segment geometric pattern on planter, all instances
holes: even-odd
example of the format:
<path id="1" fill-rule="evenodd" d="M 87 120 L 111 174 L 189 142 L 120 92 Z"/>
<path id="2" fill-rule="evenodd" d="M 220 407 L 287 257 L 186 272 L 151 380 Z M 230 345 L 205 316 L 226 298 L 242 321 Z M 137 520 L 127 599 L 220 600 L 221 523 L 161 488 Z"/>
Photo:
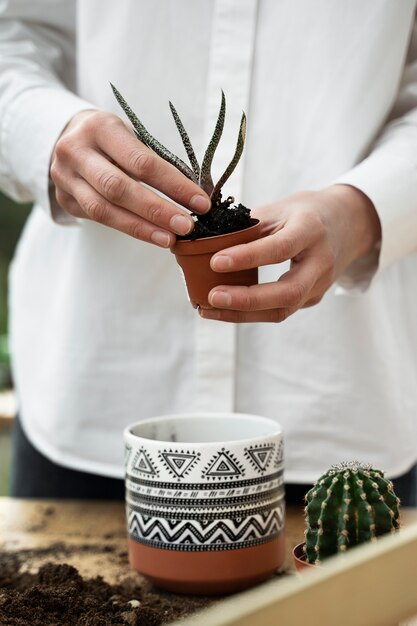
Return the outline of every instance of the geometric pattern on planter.
<path id="1" fill-rule="evenodd" d="M 243 477 L 239 480 L 228 477 L 218 482 L 212 482 L 214 477 L 208 476 L 201 482 L 188 482 L 184 479 L 180 482 L 172 477 L 168 482 L 143 475 L 126 474 L 126 497 L 129 503 L 150 508 L 164 506 L 175 507 L 181 509 L 192 507 L 195 512 L 197 508 L 206 509 L 216 507 L 240 507 L 262 505 L 281 496 L 284 490 L 283 485 L 283 469 L 272 472 L 255 475 L 251 468 L 252 478 Z M 213 464 L 213 455 L 206 457 L 210 460 L 207 469 L 216 469 L 220 463 Z M 216 459 L 223 458 L 217 453 Z"/>
<path id="2" fill-rule="evenodd" d="M 283 462 L 284 458 L 284 445 L 282 439 L 279 443 L 276 455 L 274 461 L 274 466 L 275 468 L 280 466 Z"/>
<path id="3" fill-rule="evenodd" d="M 237 458 L 231 451 L 227 451 L 223 448 L 213 456 L 202 472 L 202 477 L 212 479 L 226 479 L 235 476 L 243 476 L 245 473 L 244 467 Z"/>
<path id="4" fill-rule="evenodd" d="M 155 465 L 153 463 L 149 454 L 141 447 L 136 454 L 132 465 L 132 469 L 140 474 L 145 475 L 149 477 L 158 476 L 159 472 Z"/>
<path id="5" fill-rule="evenodd" d="M 278 496 L 281 491 L 276 488 L 262 493 L 253 493 L 241 496 L 231 497 L 232 496 L 218 497 L 219 492 L 213 495 L 210 493 L 210 497 L 202 499 L 195 497 L 191 493 L 191 497 L 180 497 L 187 494 L 180 493 L 174 497 L 170 497 L 166 495 L 161 497 L 144 494 L 136 494 L 128 490 L 126 495 L 136 503 L 142 503 L 150 507 L 167 506 L 178 508 L 182 507 L 184 509 L 191 507 L 215 508 L 231 506 L 237 506 L 254 505 L 258 502 L 263 503 Z"/>
<path id="6" fill-rule="evenodd" d="M 182 520 L 173 520 L 151 516 L 144 516 L 137 512 L 130 510 L 128 514 L 128 527 L 131 538 L 146 545 L 163 549 L 186 551 L 215 551 L 228 550 L 257 545 L 272 540 L 281 533 L 284 522 L 284 501 L 270 511 L 246 517 L 232 519 Z"/>
<path id="7" fill-rule="evenodd" d="M 260 513 L 268 512 L 277 507 L 283 499 L 283 492 L 276 493 L 274 498 L 263 502 L 257 502 L 243 506 L 232 506 L 229 508 L 217 506 L 209 508 L 207 507 L 199 509 L 194 508 L 191 512 L 189 507 L 177 507 L 167 504 L 160 504 L 156 506 L 142 502 L 138 502 L 133 498 L 127 496 L 127 504 L 131 512 L 135 511 L 142 514 L 143 516 L 152 517 L 183 520 L 215 520 L 226 517 L 232 519 L 239 519 Z"/>
<path id="8" fill-rule="evenodd" d="M 179 451 L 170 449 L 161 451 L 158 456 L 167 469 L 169 473 L 179 479 L 188 474 L 191 470 L 200 456 L 200 453 Z"/>
<path id="9" fill-rule="evenodd" d="M 232 489 L 238 489 L 246 487 L 253 487 L 256 485 L 264 485 L 264 488 L 268 488 L 268 483 L 275 480 L 282 479 L 283 475 L 283 468 L 281 468 L 271 474 L 264 474 L 255 478 L 245 478 L 242 480 L 232 480 L 216 485 L 210 482 L 197 482 L 189 483 L 182 482 L 180 486 L 182 490 L 195 490 Z M 177 490 L 179 486 L 170 479 L 168 482 L 164 481 L 147 480 L 146 478 L 133 476 L 132 474 L 126 473 L 126 480 L 143 487 L 152 487 L 152 489 L 173 489 Z"/>
<path id="10" fill-rule="evenodd" d="M 250 446 L 249 448 L 245 448 L 245 456 L 249 461 L 254 468 L 261 473 L 263 473 L 267 470 L 272 458 L 275 449 L 275 445 L 273 443 L 260 446 Z"/>

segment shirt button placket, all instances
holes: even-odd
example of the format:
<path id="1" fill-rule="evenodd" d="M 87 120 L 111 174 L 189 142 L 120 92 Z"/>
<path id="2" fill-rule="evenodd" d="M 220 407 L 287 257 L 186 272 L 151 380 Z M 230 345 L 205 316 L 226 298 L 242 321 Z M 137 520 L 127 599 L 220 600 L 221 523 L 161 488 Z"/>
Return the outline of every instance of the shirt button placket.
<path id="1" fill-rule="evenodd" d="M 207 146 L 218 116 L 221 88 L 225 92 L 227 103 L 226 120 L 224 133 L 216 152 L 213 170 L 213 179 L 217 179 L 221 170 L 230 160 L 235 146 L 242 110 L 248 111 L 252 62 L 255 35 L 257 8 L 257 0 L 216 0 L 213 15 L 209 68 L 207 84 L 205 127 L 205 142 Z M 195 411 L 233 411 L 235 404 L 235 375 L 237 330 L 236 325 L 205 320 L 197 316 L 195 330 Z M 241 196 L 244 165 L 242 160 L 231 178 L 233 193 L 238 201 Z"/>

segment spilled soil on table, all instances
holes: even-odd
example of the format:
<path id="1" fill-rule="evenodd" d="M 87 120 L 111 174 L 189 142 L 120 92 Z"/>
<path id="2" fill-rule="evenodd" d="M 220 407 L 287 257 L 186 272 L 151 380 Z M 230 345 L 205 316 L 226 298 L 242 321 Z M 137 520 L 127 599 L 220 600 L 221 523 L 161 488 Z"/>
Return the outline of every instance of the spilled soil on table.
<path id="1" fill-rule="evenodd" d="M 180 596 L 156 590 L 149 585 L 139 585 L 130 580 L 111 585 L 104 581 L 102 577 L 88 578 L 82 577 L 76 568 L 67 564 L 46 563 L 35 573 L 22 572 L 25 556 L 23 552 L 0 552 L 0 626 L 155 626 L 168 623 L 190 615 L 208 604 L 210 600 L 199 597 Z"/>

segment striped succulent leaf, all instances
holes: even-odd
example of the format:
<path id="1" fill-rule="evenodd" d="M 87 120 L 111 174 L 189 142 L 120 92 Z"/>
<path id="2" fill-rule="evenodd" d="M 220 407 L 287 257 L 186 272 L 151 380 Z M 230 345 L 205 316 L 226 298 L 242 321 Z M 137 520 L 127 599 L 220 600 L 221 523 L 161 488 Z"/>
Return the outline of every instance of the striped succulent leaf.
<path id="1" fill-rule="evenodd" d="M 243 111 L 240 125 L 237 143 L 233 157 L 222 176 L 216 184 L 211 194 L 212 204 L 214 205 L 220 194 L 222 188 L 225 183 L 231 175 L 236 167 L 241 157 L 244 148 L 246 136 L 246 117 Z"/>
<path id="2" fill-rule="evenodd" d="M 114 94 L 119 104 L 132 124 L 134 128 L 136 136 L 147 146 L 152 149 L 155 153 L 174 166 L 186 176 L 195 182 L 198 182 L 198 178 L 191 169 L 182 160 L 167 149 L 156 139 L 151 135 L 129 106 L 123 97 L 114 85 L 110 83 Z"/>
<path id="3" fill-rule="evenodd" d="M 182 122 L 172 102 L 169 102 L 170 109 L 174 119 L 177 128 L 179 132 L 185 149 L 191 164 L 193 170 L 195 175 L 198 179 L 200 175 L 200 167 L 198 162 L 193 148 L 191 142 Z"/>
<path id="4" fill-rule="evenodd" d="M 214 131 L 211 139 L 203 158 L 199 180 L 199 184 L 208 195 L 211 196 L 214 186 L 211 174 L 211 167 L 214 155 L 222 134 L 224 125 L 226 105 L 224 92 L 222 91 L 221 104 L 218 117 Z"/>

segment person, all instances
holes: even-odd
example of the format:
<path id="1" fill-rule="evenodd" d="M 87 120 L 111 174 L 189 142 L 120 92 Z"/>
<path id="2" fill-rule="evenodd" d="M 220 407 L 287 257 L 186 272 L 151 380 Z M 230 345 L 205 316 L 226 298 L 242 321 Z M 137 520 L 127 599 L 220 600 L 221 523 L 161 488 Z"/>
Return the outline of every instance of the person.
<path id="1" fill-rule="evenodd" d="M 146 417 L 186 411 L 236 411 L 274 417 L 285 431 L 287 498 L 298 497 L 330 464 L 357 458 L 385 470 L 397 483 L 404 504 L 416 503 L 417 320 L 417 74 L 414 0 L 363 2 L 240 0 L 153 2 L 145 0 L 36 1 L 4 0 L 0 5 L 0 187 L 15 200 L 35 202 L 11 268 L 11 344 L 20 417 L 16 425 L 13 496 L 123 498 L 121 429 L 129 423 Z M 220 283 L 209 295 L 213 308 L 196 313 L 188 303 L 170 245 L 194 226 L 188 211 L 206 212 L 210 198 L 196 185 L 138 141 L 114 99 L 108 81 L 114 83 L 150 131 L 176 154 L 182 148 L 167 107 L 172 99 L 200 155 L 214 127 L 222 87 L 227 97 L 226 129 L 215 157 L 215 175 L 231 158 L 242 108 L 249 118 L 245 158 L 223 191 L 251 208 L 264 225 L 260 241 L 218 252 L 212 262 Z M 260 266 L 260 285 L 222 287 L 222 271 Z"/>

